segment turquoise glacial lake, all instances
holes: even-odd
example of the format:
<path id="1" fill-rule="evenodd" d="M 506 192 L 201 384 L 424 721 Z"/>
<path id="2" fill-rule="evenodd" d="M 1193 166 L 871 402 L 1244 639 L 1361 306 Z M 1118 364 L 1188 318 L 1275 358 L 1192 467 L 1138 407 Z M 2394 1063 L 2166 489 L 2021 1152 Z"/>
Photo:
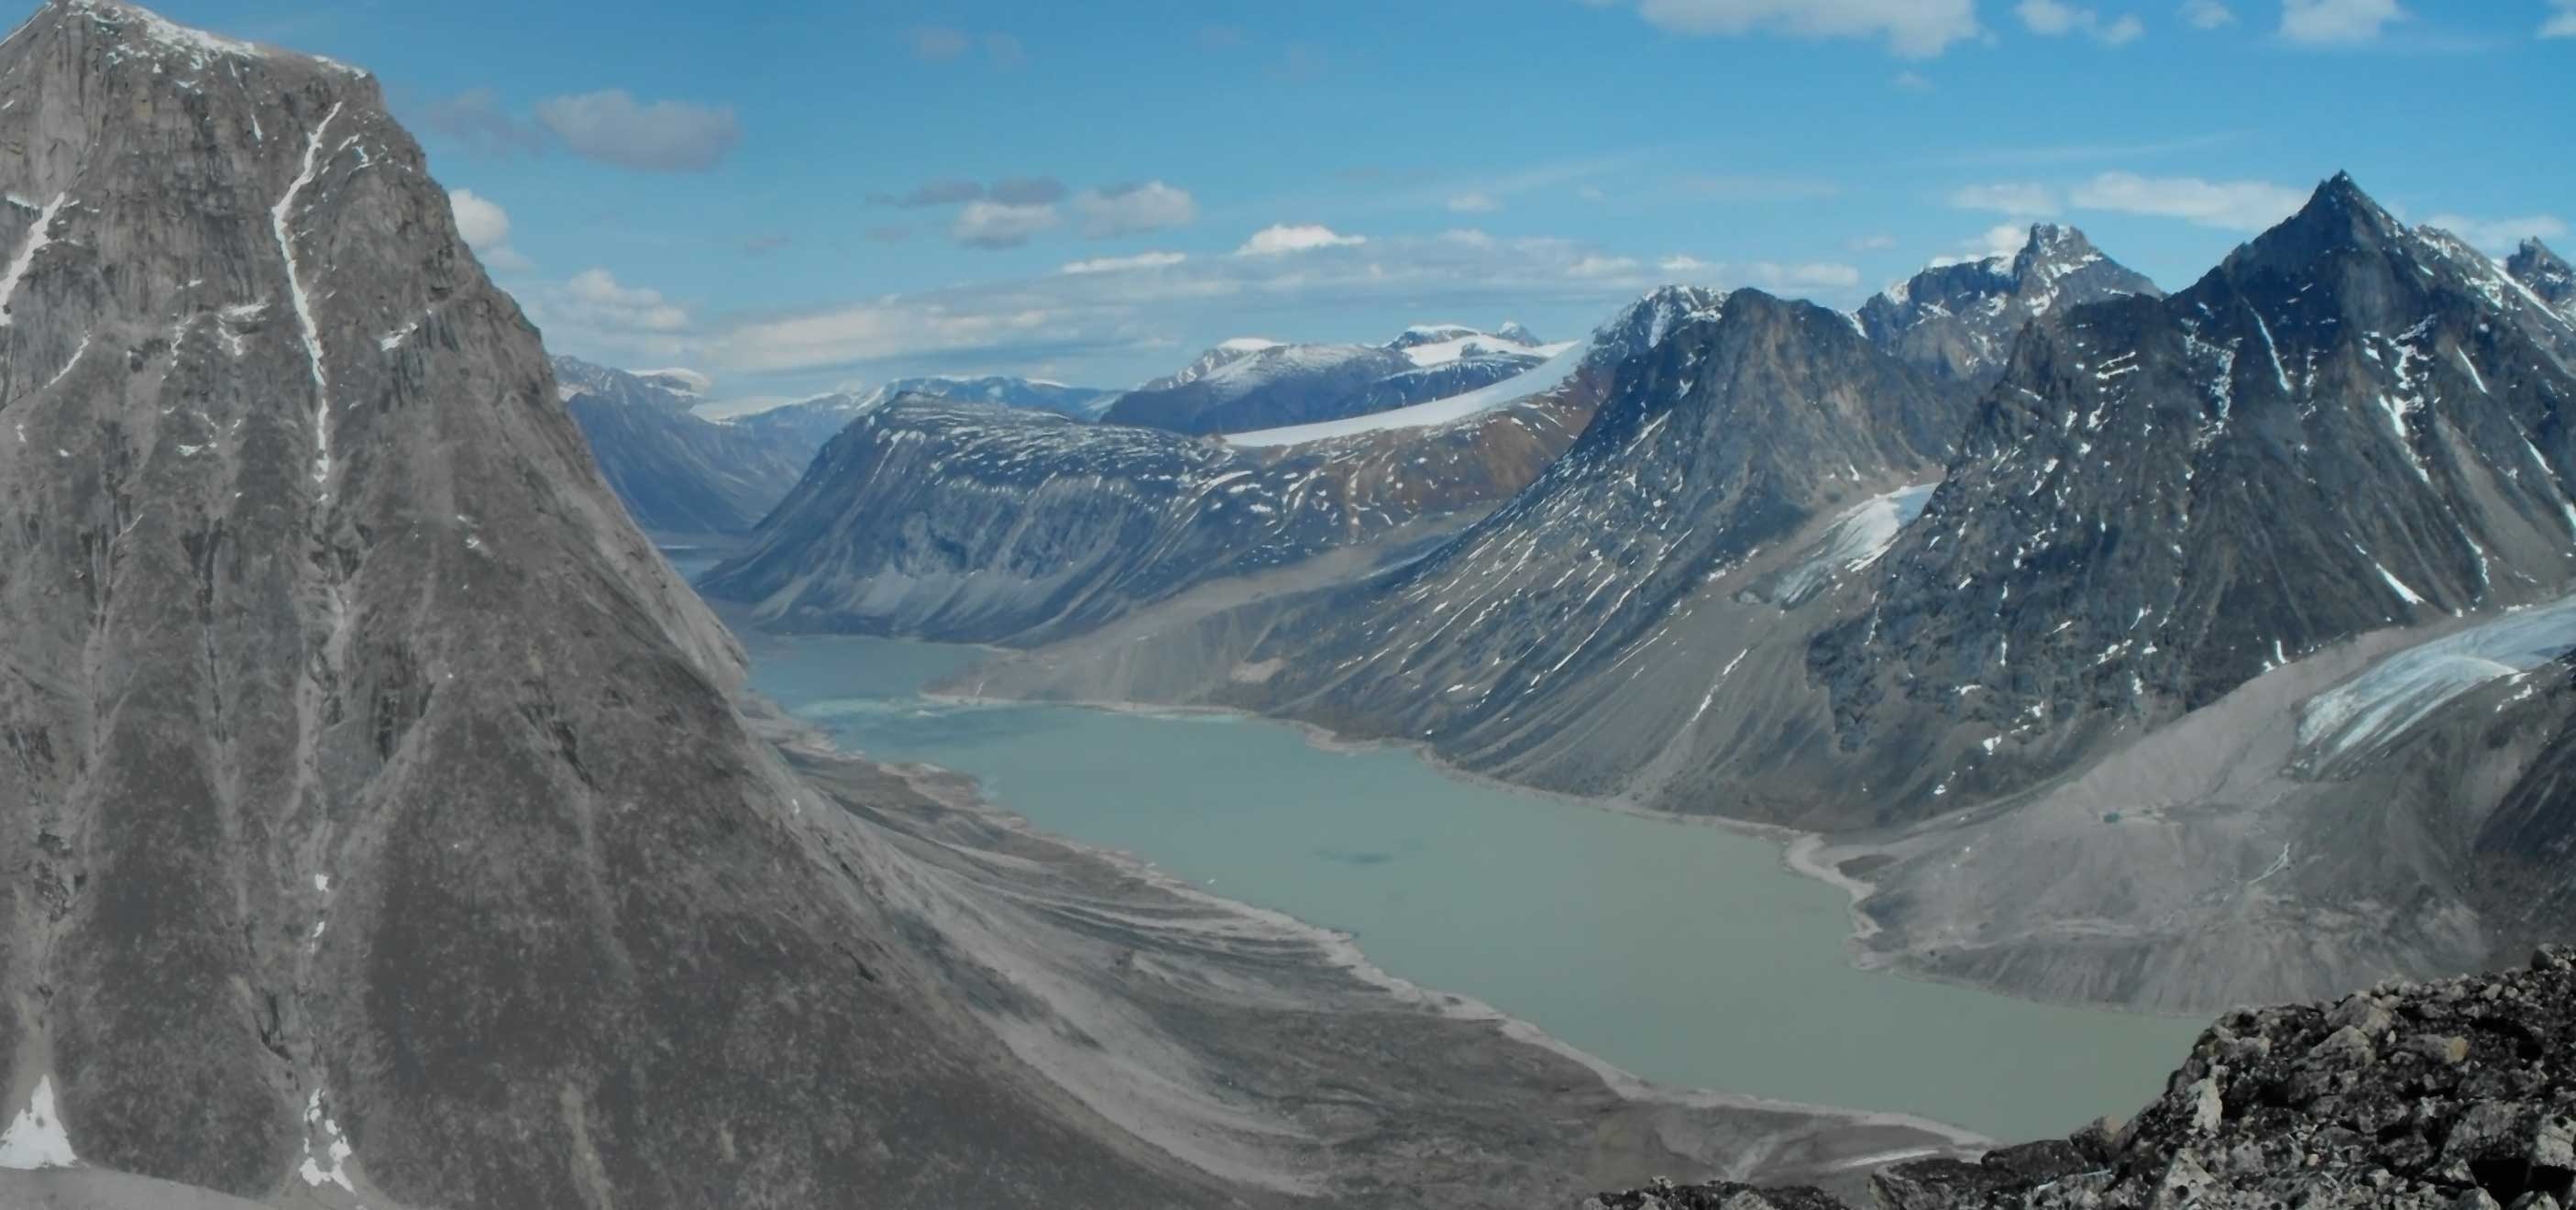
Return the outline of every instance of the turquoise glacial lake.
<path id="1" fill-rule="evenodd" d="M 865 638 L 745 634 L 758 690 L 860 753 L 887 761 L 931 763 L 975 776 L 990 800 L 1061 836 L 1127 851 L 1214 892 L 1351 934 L 1377 966 L 1420 985 L 1477 998 L 1650 1081 L 1842 1107 L 1915 1113 L 2009 1140 L 2063 1135 L 2102 1113 L 2131 1114 L 2154 1097 L 2204 1023 L 2053 1005 L 1854 968 L 1846 953 L 1851 924 L 1844 893 L 1786 868 L 1777 842 L 1715 826 L 1617 813 L 1456 779 L 1402 749 L 1325 750 L 1288 725 L 1222 715 L 1125 713 L 1066 706 L 956 704 L 923 699 L 921 686 L 982 657 L 973 649 Z"/>

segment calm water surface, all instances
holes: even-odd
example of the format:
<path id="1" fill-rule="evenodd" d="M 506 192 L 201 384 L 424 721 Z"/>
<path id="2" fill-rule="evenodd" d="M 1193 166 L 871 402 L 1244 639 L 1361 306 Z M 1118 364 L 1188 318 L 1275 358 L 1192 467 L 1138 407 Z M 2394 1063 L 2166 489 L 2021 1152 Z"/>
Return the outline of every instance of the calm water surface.
<path id="1" fill-rule="evenodd" d="M 1784 868 L 1776 844 L 1718 828 L 1617 814 L 1454 780 L 1404 750 L 1325 751 L 1286 725 L 1222 716 L 1125 714 L 1063 706 L 958 706 L 919 698 L 922 684 L 979 658 L 972 649 L 873 639 L 746 634 L 758 689 L 858 751 L 885 760 L 930 762 L 974 775 L 994 801 L 1061 835 L 1129 851 L 1216 892 L 1353 934 L 1374 962 L 1401 978 L 1480 999 L 1655 1082 L 1850 1107 L 1915 1112 L 2012 1140 L 2062 1134 L 2103 1113 L 2130 1113 L 2156 1095 L 2200 1023 L 2043 1005 L 1850 967 L 1845 895 Z"/>

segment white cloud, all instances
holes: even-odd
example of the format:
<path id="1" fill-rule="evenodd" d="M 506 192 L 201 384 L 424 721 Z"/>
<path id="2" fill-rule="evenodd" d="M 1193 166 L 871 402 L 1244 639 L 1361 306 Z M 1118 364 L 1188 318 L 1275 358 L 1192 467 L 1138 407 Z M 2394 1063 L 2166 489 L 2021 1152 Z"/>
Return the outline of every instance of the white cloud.
<path id="1" fill-rule="evenodd" d="M 951 227 L 951 239 L 960 245 L 986 249 L 1010 248 L 1025 244 L 1030 237 L 1061 225 L 1061 216 L 1052 205 L 1013 205 L 978 199 L 962 207 Z"/>
<path id="2" fill-rule="evenodd" d="M 2389 24 L 2412 16 L 2395 0 L 2284 0 L 2279 34 L 2290 41 L 2315 45 L 2359 43 L 2376 39 Z"/>
<path id="3" fill-rule="evenodd" d="M 1931 257 L 1925 264 L 1928 269 L 2000 258 L 2008 260 L 2016 256 L 2027 244 L 2030 235 L 2026 227 L 2015 224 L 2002 224 L 1990 228 L 1976 236 L 1961 241 L 1955 246 L 1956 251 Z"/>
<path id="4" fill-rule="evenodd" d="M 508 244 L 511 221 L 502 207 L 468 190 L 455 188 L 448 193 L 460 236 L 476 250 Z"/>
<path id="5" fill-rule="evenodd" d="M 2014 10 L 2029 31 L 2046 37 L 2057 37 L 2079 32 L 2107 45 L 2121 45 L 2144 34 L 2144 25 L 2133 13 L 2105 22 L 2096 10 L 2069 4 L 2061 0 L 2021 0 Z"/>
<path id="6" fill-rule="evenodd" d="M 1573 277 L 1586 279 L 1619 278 L 1631 277 L 1639 271 L 1640 263 L 1636 258 L 1590 254 L 1578 259 L 1567 271 Z"/>
<path id="7" fill-rule="evenodd" d="M 2031 183 L 1998 183 L 1963 186 L 1949 194 L 1948 202 L 1953 208 L 1997 211 L 2009 215 L 2039 217 L 2053 216 L 2060 212 L 2061 204 L 2055 190 L 2043 185 Z"/>
<path id="8" fill-rule="evenodd" d="M 2564 238 L 2569 230 L 2568 225 L 2555 215 L 2542 214 L 2496 219 L 2481 219 L 2453 214 L 2440 214 L 2425 220 L 2423 224 L 2450 232 L 2487 251 L 2501 253 L 2510 251 L 2525 239 L 2536 238 L 2547 240 Z"/>
<path id="9" fill-rule="evenodd" d="M 1854 252 L 1861 252 L 1885 250 L 1895 247 L 1897 242 L 1892 235 L 1877 233 L 1852 238 L 1846 242 L 1847 249 Z"/>
<path id="10" fill-rule="evenodd" d="M 1858 269 L 1849 265 L 1826 262 L 1784 264 L 1762 261 L 1743 266 L 1743 274 L 1746 279 L 1771 290 L 1847 289 L 1858 285 L 1861 279 Z"/>
<path id="11" fill-rule="evenodd" d="M 511 224 L 505 209 L 467 189 L 450 190 L 449 197 L 460 236 L 489 268 L 502 272 L 523 272 L 533 267 L 532 263 L 510 245 Z"/>
<path id="12" fill-rule="evenodd" d="M 1679 33 L 1736 36 L 1762 31 L 1804 37 L 1884 38 L 1893 54 L 1913 58 L 1936 56 L 1957 42 L 1980 34 L 1972 0 L 1635 0 L 1640 16 L 1659 27 Z"/>
<path id="13" fill-rule="evenodd" d="M 856 300 L 806 313 L 747 316 L 673 335 L 678 348 L 648 355 L 746 374 L 812 374 L 869 365 L 872 372 L 949 372 L 964 364 L 1024 367 L 1050 361 L 1077 367 L 1096 356 L 1133 357 L 1139 350 L 1167 348 L 1211 311 L 1410 312 L 1435 296 L 1472 311 L 1562 305 L 1603 313 L 1653 282 L 1651 267 L 1629 256 L 1574 241 L 1539 237 L 1503 238 L 1471 230 L 1369 239 L 1363 249 L 1325 228 L 1331 240 L 1305 255 L 1161 256 L 1128 269 L 1135 257 L 1084 263 L 1028 279 L 981 282 L 897 296 Z"/>
<path id="14" fill-rule="evenodd" d="M 1189 225 L 1198 217 L 1198 207 L 1191 194 L 1158 179 L 1144 182 L 1085 191 L 1074 198 L 1071 205 L 1081 218 L 1080 231 L 1085 238 L 1099 239 Z"/>
<path id="15" fill-rule="evenodd" d="M 1891 80 L 1891 85 L 1902 91 L 1921 93 L 1933 92 L 1935 86 L 1929 78 L 1911 69 L 1899 71 Z"/>
<path id="16" fill-rule="evenodd" d="M 1236 252 L 1236 256 L 1273 256 L 1322 248 L 1358 245 L 1367 242 L 1364 236 L 1338 234 L 1326 226 L 1315 224 L 1276 224 L 1255 233 Z"/>
<path id="17" fill-rule="evenodd" d="M 2211 30 L 2236 22 L 2236 15 L 2222 0 L 2185 0 L 2180 9 L 2181 17 L 2186 24 L 2197 30 Z"/>
<path id="18" fill-rule="evenodd" d="M 1699 273 L 1714 269 L 1714 265 L 1689 255 L 1673 255 L 1665 258 L 1658 263 L 1657 267 L 1659 271 L 1672 274 L 1682 274 Z"/>
<path id="19" fill-rule="evenodd" d="M 2261 181 L 2214 182 L 2192 177 L 2148 178 L 2126 172 L 2105 172 L 2072 190 L 2071 201 L 2078 208 L 2177 218 L 2208 227 L 2249 231 L 2265 229 L 2298 210 L 2307 198 L 2305 191 Z"/>
<path id="20" fill-rule="evenodd" d="M 1070 262 L 1061 266 L 1060 272 L 1068 274 L 1106 273 L 1170 267 L 1186 262 L 1189 258 L 1185 253 L 1173 251 L 1155 251 L 1120 257 L 1095 258 Z"/>
<path id="21" fill-rule="evenodd" d="M 705 171 L 717 165 L 741 139 L 741 127 L 731 106 L 710 107 L 670 99 L 643 105 L 623 89 L 615 89 L 592 93 L 543 99 L 535 107 L 536 119 L 576 155 L 632 169 L 669 172 Z"/>
<path id="22" fill-rule="evenodd" d="M 1593 202 L 1601 202 L 1607 199 L 1607 193 L 1597 186 L 1585 185 L 1577 188 L 1576 195 L 1583 200 Z"/>
<path id="23" fill-rule="evenodd" d="M 1449 197 L 1445 207 L 1452 212 L 1465 213 L 1493 212 L 1501 209 L 1500 203 L 1486 193 L 1472 191 Z"/>
<path id="24" fill-rule="evenodd" d="M 2565 38 L 2576 37 L 2576 0 L 2550 0 L 2553 11 L 2539 31 L 2539 36 L 2543 38 Z"/>
<path id="25" fill-rule="evenodd" d="M 690 322 L 688 311 L 666 299 L 658 290 L 622 285 L 605 269 L 593 267 L 565 283 L 564 297 L 585 309 L 584 315 L 614 324 L 654 332 L 672 332 L 686 328 Z"/>
<path id="26" fill-rule="evenodd" d="M 2028 228 L 2015 224 L 2004 224 L 1989 228 L 1976 241 L 1975 249 L 1980 259 L 1991 257 L 2011 258 L 2018 255 L 2029 243 L 2030 233 Z"/>
<path id="27" fill-rule="evenodd" d="M 966 308 L 935 302 L 888 298 L 813 314 L 744 325 L 724 334 L 718 346 L 725 365 L 748 371 L 778 371 L 988 349 L 1071 336 L 1073 328 L 1069 317 L 1047 307 L 1002 305 L 988 308 Z"/>

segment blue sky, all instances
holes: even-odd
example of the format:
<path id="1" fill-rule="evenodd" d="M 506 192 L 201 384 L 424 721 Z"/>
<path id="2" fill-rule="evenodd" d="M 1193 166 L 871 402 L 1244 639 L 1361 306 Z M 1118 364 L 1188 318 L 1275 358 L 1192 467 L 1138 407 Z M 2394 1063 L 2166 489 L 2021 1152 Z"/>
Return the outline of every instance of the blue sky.
<path id="1" fill-rule="evenodd" d="M 628 365 L 693 364 L 717 375 L 722 395 L 781 395 L 919 372 L 1009 372 L 1117 386 L 1168 370 L 1223 337 L 1383 341 L 1408 322 L 1523 320 L 1553 339 L 1577 336 L 1620 301 L 1662 280 L 1755 286 L 1846 307 L 1933 258 L 1981 251 L 1999 226 L 2047 217 L 2080 225 L 2112 256 L 2179 287 L 2340 168 L 2409 221 L 2443 219 L 2494 250 L 2576 220 L 2575 0 L 1195 0 L 550 3 L 546 0 L 163 0 L 173 19 L 341 58 L 374 71 L 460 204 L 470 238 L 562 351 Z"/>

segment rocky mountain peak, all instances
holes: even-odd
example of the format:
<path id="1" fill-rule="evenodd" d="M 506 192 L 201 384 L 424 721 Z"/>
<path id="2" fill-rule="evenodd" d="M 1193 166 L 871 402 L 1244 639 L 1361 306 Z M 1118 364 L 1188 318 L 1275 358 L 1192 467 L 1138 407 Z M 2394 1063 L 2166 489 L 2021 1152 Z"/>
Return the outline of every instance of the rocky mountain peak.
<path id="1" fill-rule="evenodd" d="M 1881 348 L 1939 377 L 1984 385 L 2000 375 L 2021 330 L 2033 320 L 2086 303 L 2124 295 L 2160 296 L 2153 282 L 2107 258 L 2078 228 L 2052 223 L 2033 224 L 2021 248 L 2011 256 L 1933 265 L 1867 301 L 1855 316 L 1867 336 Z"/>
<path id="2" fill-rule="evenodd" d="M 2349 174 L 2339 173 L 2319 185 L 2299 211 L 2238 250 L 2226 263 L 2232 266 L 2273 266 L 2291 270 L 2317 261 L 2322 255 L 2338 252 L 2389 252 L 2406 233 L 2408 229 L 2362 190 Z"/>
<path id="3" fill-rule="evenodd" d="M 1493 333 L 1508 341 L 1526 347 L 1535 347 L 1545 343 L 1529 328 L 1517 321 L 1507 321 Z"/>
<path id="4" fill-rule="evenodd" d="M 2538 238 L 2530 238 L 2523 241 L 2505 263 L 2507 273 L 2547 303 L 2572 318 L 2576 318 L 2576 270 Z"/>

